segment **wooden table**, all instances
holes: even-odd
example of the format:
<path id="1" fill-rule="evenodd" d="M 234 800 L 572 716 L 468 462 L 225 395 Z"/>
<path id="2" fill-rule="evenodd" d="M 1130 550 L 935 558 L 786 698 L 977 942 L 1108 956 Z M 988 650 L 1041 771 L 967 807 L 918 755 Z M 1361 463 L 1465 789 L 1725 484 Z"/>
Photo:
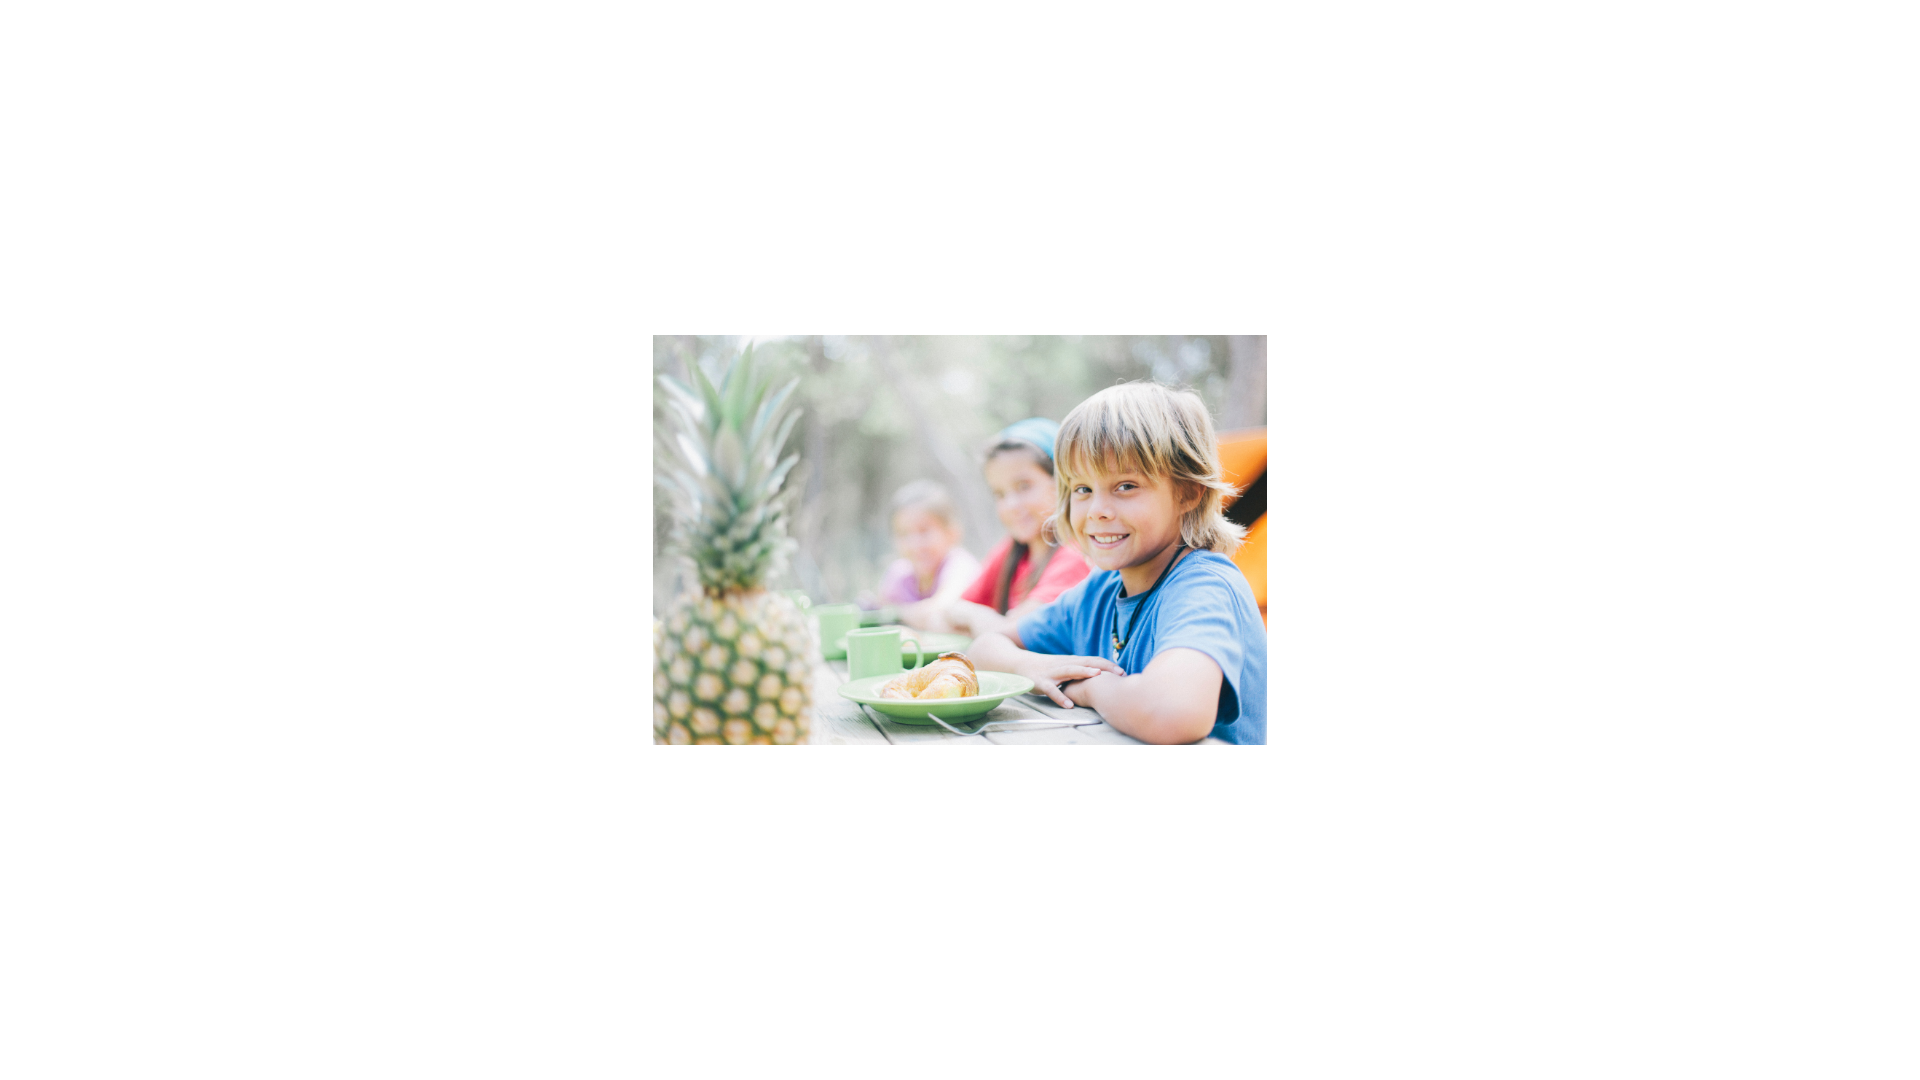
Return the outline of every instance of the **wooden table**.
<path id="1" fill-rule="evenodd" d="M 815 745 L 844 745 L 848 744 L 903 745 L 1145 745 L 1104 723 L 1093 709 L 1078 707 L 1065 711 L 1043 696 L 1025 693 L 1005 700 L 987 716 L 987 720 L 1071 720 L 1076 726 L 1027 729 L 993 729 L 979 735 L 959 735 L 934 725 L 904 725 L 840 696 L 837 688 L 848 679 L 846 660 L 822 662 L 815 670 L 813 689 L 814 716 L 809 743 Z M 981 725 L 980 719 L 954 725 L 969 729 Z M 1210 736 L 1203 744 L 1230 745 Z"/>

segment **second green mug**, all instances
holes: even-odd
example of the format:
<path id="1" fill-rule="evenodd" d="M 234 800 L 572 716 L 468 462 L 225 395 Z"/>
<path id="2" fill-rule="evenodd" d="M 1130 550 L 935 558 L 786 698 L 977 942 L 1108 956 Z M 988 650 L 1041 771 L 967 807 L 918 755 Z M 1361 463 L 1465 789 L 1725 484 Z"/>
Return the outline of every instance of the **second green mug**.
<path id="1" fill-rule="evenodd" d="M 903 632 L 899 626 L 855 629 L 848 632 L 846 638 L 849 679 L 854 680 L 880 675 L 894 675 L 903 671 Z M 911 641 L 917 653 L 924 653 L 920 640 L 907 636 L 904 641 Z"/>
<path id="2" fill-rule="evenodd" d="M 861 609 L 853 604 L 813 605 L 811 612 L 817 622 L 823 656 L 827 659 L 838 659 L 841 655 L 836 645 L 837 640 L 857 626 Z"/>

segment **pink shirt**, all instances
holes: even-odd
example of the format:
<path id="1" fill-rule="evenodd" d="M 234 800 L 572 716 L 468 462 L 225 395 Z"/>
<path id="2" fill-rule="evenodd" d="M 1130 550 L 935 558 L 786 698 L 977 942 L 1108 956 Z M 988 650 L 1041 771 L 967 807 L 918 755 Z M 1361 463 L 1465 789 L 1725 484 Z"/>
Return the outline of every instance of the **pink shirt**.
<path id="1" fill-rule="evenodd" d="M 1008 607 L 1013 608 L 1031 596 L 1039 603 L 1049 603 L 1075 584 L 1089 576 L 1091 569 L 1077 548 L 1063 545 L 1053 553 L 1037 582 L 1032 580 L 1031 551 L 1019 561 L 1009 590 Z M 985 567 L 961 597 L 992 608 L 1002 565 L 1011 551 L 1011 537 L 1004 539 L 990 552 Z"/>

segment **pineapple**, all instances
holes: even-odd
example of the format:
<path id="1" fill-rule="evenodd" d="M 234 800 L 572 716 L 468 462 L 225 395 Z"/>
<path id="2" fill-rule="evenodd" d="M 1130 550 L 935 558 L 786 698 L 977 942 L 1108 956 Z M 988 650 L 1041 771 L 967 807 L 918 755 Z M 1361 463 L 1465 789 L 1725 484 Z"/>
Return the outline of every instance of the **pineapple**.
<path id="1" fill-rule="evenodd" d="M 674 520 L 670 553 L 693 563 L 699 589 L 676 599 L 655 626 L 654 727 L 656 744 L 801 744 L 807 742 L 812 718 L 811 674 L 818 652 L 814 631 L 794 601 L 764 586 L 783 566 L 795 543 L 786 536 L 793 491 L 782 493 L 782 484 L 799 457 L 779 453 L 800 413 L 782 408 L 798 382 L 797 377 L 769 397 L 769 383 L 756 378 L 750 345 L 715 388 L 698 368 L 693 369 L 698 393 L 666 375 L 659 380 L 671 407 L 670 433 L 658 445 L 659 481 Z"/>

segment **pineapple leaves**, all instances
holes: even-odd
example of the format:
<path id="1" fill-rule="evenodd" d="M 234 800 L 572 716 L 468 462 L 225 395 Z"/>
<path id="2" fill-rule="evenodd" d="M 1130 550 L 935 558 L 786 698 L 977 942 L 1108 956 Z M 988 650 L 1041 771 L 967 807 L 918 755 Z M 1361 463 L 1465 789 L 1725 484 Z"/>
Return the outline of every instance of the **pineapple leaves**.
<path id="1" fill-rule="evenodd" d="M 747 413 L 747 397 L 752 381 L 752 347 L 750 343 L 737 362 L 732 366 L 723 379 L 721 391 L 725 406 L 723 426 L 741 427 L 740 421 Z"/>
<path id="2" fill-rule="evenodd" d="M 795 454 L 787 457 L 776 467 L 766 484 L 766 488 L 770 493 L 777 492 L 786 475 L 799 460 L 799 456 Z"/>
<path id="3" fill-rule="evenodd" d="M 682 402 L 694 408 L 697 414 L 700 398 L 694 390 L 679 380 L 668 374 L 659 374 L 656 381 L 668 391 L 671 399 L 677 402 Z"/>
<path id="4" fill-rule="evenodd" d="M 705 403 L 705 426 L 709 434 L 717 430 L 724 414 L 720 395 L 696 363 L 692 365 L 693 373 Z"/>
<path id="5" fill-rule="evenodd" d="M 710 475 L 715 471 L 715 465 L 698 443 L 686 433 L 682 432 L 677 437 L 677 445 L 684 463 L 689 469 L 697 474 Z"/>
<path id="6" fill-rule="evenodd" d="M 757 442 L 764 433 L 768 424 L 777 416 L 782 405 L 799 384 L 800 379 L 796 377 L 790 381 L 770 399 L 761 405 L 755 418 L 749 438 L 750 442 Z M 769 450 L 777 454 L 784 442 L 784 436 L 772 442 Z"/>
<path id="7" fill-rule="evenodd" d="M 795 410 L 786 417 L 774 439 L 767 444 L 769 457 L 777 455 L 786 442 L 793 427 L 801 415 L 799 411 Z"/>
<path id="8" fill-rule="evenodd" d="M 766 484 L 767 478 L 778 457 L 780 449 L 800 415 L 797 410 L 788 414 L 775 438 L 770 441 L 758 438 L 751 440 L 754 447 L 749 468 L 743 480 L 743 488 L 754 491 L 765 490 L 770 494 L 777 490 L 777 480 L 771 487 Z"/>
<path id="9" fill-rule="evenodd" d="M 711 462 L 715 469 L 732 487 L 739 489 L 745 486 L 747 461 L 746 448 L 737 429 L 725 427 L 718 432 L 713 444 Z"/>
<path id="10" fill-rule="evenodd" d="M 788 536 L 791 512 L 797 504 L 798 491 L 781 487 L 801 456 L 780 454 L 801 413 L 791 400 L 801 380 L 794 378 L 781 383 L 757 370 L 750 345 L 720 378 L 718 387 L 697 364 L 692 367 L 694 388 L 663 374 L 658 380 L 668 404 L 656 441 L 658 482 L 673 504 L 672 553 L 694 563 L 702 587 L 711 596 L 757 588 L 782 569 L 797 543 Z"/>

